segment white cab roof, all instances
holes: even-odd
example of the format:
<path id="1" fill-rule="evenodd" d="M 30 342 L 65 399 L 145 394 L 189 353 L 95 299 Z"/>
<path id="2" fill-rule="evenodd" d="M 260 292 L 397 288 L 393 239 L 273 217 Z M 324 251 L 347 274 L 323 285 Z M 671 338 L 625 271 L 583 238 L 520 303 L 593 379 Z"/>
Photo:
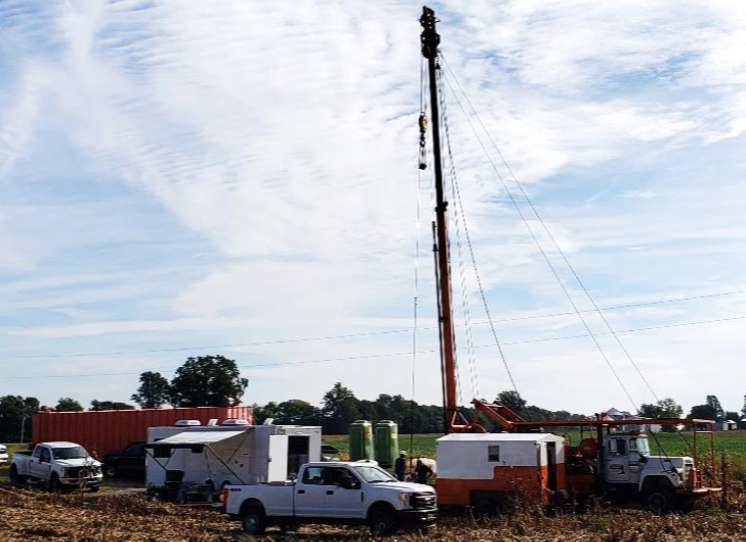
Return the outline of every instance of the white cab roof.
<path id="1" fill-rule="evenodd" d="M 451 442 L 455 441 L 466 442 L 540 442 L 553 441 L 557 442 L 565 440 L 563 437 L 550 433 L 452 433 L 436 439 L 439 442 Z"/>
<path id="2" fill-rule="evenodd" d="M 53 441 L 49 442 L 42 442 L 38 444 L 40 445 L 47 446 L 55 448 L 62 448 L 81 447 L 80 444 L 66 441 Z"/>

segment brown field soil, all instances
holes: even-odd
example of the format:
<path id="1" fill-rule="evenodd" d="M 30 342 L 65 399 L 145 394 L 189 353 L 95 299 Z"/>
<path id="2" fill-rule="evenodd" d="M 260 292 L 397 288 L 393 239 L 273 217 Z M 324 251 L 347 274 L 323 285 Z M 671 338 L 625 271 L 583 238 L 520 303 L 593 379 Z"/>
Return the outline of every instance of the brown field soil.
<path id="1" fill-rule="evenodd" d="M 0 484 L 0 540 L 97 540 L 116 541 L 175 540 L 208 541 L 250 540 L 240 530 L 238 523 L 229 521 L 216 510 L 196 509 L 149 501 L 139 495 L 94 495 L 88 494 L 56 495 L 40 491 L 17 490 Z M 438 526 L 425 533 L 404 533 L 389 539 L 407 541 L 444 540 L 482 541 L 503 539 L 529 541 L 548 540 L 629 541 L 652 540 L 743 540 L 746 532 L 746 500 L 740 498 L 731 502 L 731 510 L 706 509 L 684 516 L 673 515 L 657 517 L 645 511 L 612 509 L 583 515 L 557 515 L 550 517 L 531 511 L 522 511 L 507 517 L 485 522 L 476 522 L 468 516 L 442 519 Z M 310 526 L 286 535 L 270 531 L 261 540 L 370 540 L 366 529 L 322 526 Z"/>

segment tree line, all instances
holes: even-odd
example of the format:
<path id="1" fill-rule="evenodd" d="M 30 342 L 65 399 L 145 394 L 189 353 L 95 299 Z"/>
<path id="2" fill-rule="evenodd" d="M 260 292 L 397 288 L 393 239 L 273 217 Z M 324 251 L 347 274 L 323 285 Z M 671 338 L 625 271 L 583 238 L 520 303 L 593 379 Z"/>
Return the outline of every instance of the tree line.
<path id="1" fill-rule="evenodd" d="M 380 394 L 375 400 L 358 399 L 350 389 L 338 382 L 326 393 L 318 406 L 300 399 L 252 405 L 255 423 L 261 423 L 270 418 L 277 424 L 320 425 L 326 434 L 342 434 L 348 431 L 349 424 L 359 419 L 371 421 L 391 420 L 397 423 L 402 433 L 441 433 L 445 429 L 442 405 L 423 405 L 399 395 Z M 135 409 L 135 404 L 142 408 L 214 406 L 223 407 L 240 405 L 249 381 L 243 378 L 235 361 L 216 354 L 212 356 L 189 357 L 170 381 L 157 372 L 146 371 L 140 375 L 138 390 L 131 397 L 132 404 L 108 400 L 92 400 L 88 411 Z M 33 414 L 40 411 L 84 411 L 85 407 L 73 398 L 61 397 L 54 407 L 42 406 L 37 398 L 7 395 L 0 398 L 0 442 L 14 442 L 22 439 L 29 440 L 32 430 Z M 515 391 L 502 391 L 495 398 L 526 420 L 584 420 L 587 416 L 562 410 L 554 411 L 530 404 Z M 720 421 L 729 420 L 738 421 L 746 416 L 746 397 L 741 412 L 725 411 L 715 395 L 707 395 L 704 404 L 692 406 L 689 417 Z M 636 414 L 649 418 L 669 417 L 678 418 L 684 414 L 683 408 L 673 399 L 667 398 L 650 404 L 642 404 Z M 463 411 L 470 420 L 474 417 L 472 409 L 467 408 Z M 495 429 L 490 422 L 482 418 L 481 422 L 490 429 Z"/>

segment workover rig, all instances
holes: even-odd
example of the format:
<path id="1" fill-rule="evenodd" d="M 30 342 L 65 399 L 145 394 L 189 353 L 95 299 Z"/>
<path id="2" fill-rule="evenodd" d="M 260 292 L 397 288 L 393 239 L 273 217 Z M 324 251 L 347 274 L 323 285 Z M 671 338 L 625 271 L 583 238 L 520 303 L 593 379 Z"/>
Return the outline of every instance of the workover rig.
<path id="1" fill-rule="evenodd" d="M 503 404 L 473 399 L 473 417 L 470 421 L 458 405 L 448 237 L 447 202 L 444 188 L 439 103 L 440 37 L 436 30 L 436 18 L 433 10 L 425 6 L 420 21 L 422 26 L 421 47 L 427 66 L 435 191 L 434 245 L 441 345 L 441 363 L 446 434 L 437 441 L 438 501 L 441 506 L 472 506 L 486 512 L 499 511 L 519 501 L 549 506 L 573 503 L 636 501 L 659 513 L 691 507 L 698 498 L 718 491 L 712 430 L 712 420 L 670 418 L 616 421 L 597 415 L 595 419 L 586 421 L 527 421 Z M 688 426 L 693 430 L 692 457 L 671 457 L 667 455 L 651 455 L 648 436 L 640 431 L 629 431 L 630 426 L 638 427 L 651 425 Z M 578 446 L 570 446 L 564 438 L 551 432 L 552 428 L 580 428 L 581 440 Z M 709 457 L 700 462 L 697 456 L 697 436 L 702 433 L 709 435 Z M 420 120 L 421 146 L 425 147 L 427 119 L 424 109 Z M 498 432 L 488 432 L 480 419 L 487 419 L 498 428 Z"/>

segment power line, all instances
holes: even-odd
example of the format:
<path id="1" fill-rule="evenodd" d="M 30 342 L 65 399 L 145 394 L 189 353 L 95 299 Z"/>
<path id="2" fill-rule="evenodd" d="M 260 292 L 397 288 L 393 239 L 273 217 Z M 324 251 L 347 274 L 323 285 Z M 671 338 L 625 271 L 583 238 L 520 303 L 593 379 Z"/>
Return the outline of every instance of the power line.
<path id="1" fill-rule="evenodd" d="M 485 155 L 512 204 L 552 274 L 586 331 L 608 368 L 634 408 L 637 409 L 636 402 L 614 367 L 606 352 L 591 328 L 567 287 L 562 280 L 557 270 L 541 244 L 509 187 L 503 178 L 470 118 L 457 94 L 452 90 L 455 98 Z M 450 81 L 446 79 L 449 85 Z"/>
<path id="2" fill-rule="evenodd" d="M 271 363 L 249 364 L 238 364 L 239 368 L 253 369 L 312 364 L 317 364 L 375 359 L 408 356 L 412 356 L 416 352 L 401 352 L 332 358 Z M 746 320 L 746 315 L 689 322 L 681 322 L 677 323 L 617 330 L 621 334 L 697 325 L 702 325 L 735 321 Z M 137 375 L 141 372 L 117 372 L 57 375 L 0 375 L 0 378 L 7 379 L 67 378 L 82 377 L 115 376 Z M 578 334 L 554 337 L 509 341 L 501 343 L 505 346 L 587 338 L 587 334 Z M 439 352 L 439 349 L 418 350 L 415 354 L 431 354 Z M 474 348 L 496 348 L 493 342 L 480 345 L 475 345 Z M 143 370 L 152 370 L 157 369 L 161 372 L 168 373 L 174 373 L 173 369 L 160 369 L 152 367 Z M 600 332 L 596 335 L 608 335 L 608 332 Z"/>
<path id="3" fill-rule="evenodd" d="M 329 340 L 344 339 L 413 332 L 413 327 L 347 334 L 280 339 L 276 340 L 239 343 L 230 343 L 210 345 L 200 345 L 185 347 L 121 351 L 95 352 L 81 352 L 61 354 L 48 354 L 0 357 L 0 361 L 6 361 L 36 359 L 53 359 L 87 357 L 142 355 L 223 348 L 229 348 L 276 345 Z M 746 290 L 730 291 L 659 300 L 602 307 L 603 311 L 618 310 L 655 306 L 674 303 L 744 294 Z M 499 323 L 517 322 L 531 320 L 576 315 L 571 311 L 559 312 L 498 319 L 492 321 Z M 419 326 L 418 331 L 437 330 L 437 326 Z M 474 320 L 471 325 L 484 325 L 489 324 L 489 320 Z M 596 310 L 584 310 L 583 313 L 594 313 Z"/>
<path id="4" fill-rule="evenodd" d="M 455 81 L 475 115 L 483 131 L 488 138 L 524 199 L 565 264 L 611 335 L 655 399 L 659 400 L 658 396 L 636 362 L 614 330 L 576 270 L 550 230 L 520 181 L 514 173 L 494 139 L 489 132 L 477 111 L 455 75 L 446 61 L 444 61 Z"/>

